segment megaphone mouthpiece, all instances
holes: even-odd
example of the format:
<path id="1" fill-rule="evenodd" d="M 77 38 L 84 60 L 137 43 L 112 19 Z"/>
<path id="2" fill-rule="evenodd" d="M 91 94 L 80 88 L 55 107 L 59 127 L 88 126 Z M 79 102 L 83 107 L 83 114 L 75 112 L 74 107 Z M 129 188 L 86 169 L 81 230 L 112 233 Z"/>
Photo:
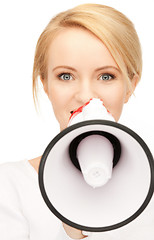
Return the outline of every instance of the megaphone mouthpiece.
<path id="1" fill-rule="evenodd" d="M 84 121 L 96 119 L 103 119 L 107 120 L 114 121 L 114 119 L 110 112 L 106 108 L 102 100 L 97 98 L 92 98 L 82 106 L 80 106 L 77 110 L 72 113 L 70 118 L 69 121 L 68 126 L 70 126 L 76 123 L 78 123 Z"/>

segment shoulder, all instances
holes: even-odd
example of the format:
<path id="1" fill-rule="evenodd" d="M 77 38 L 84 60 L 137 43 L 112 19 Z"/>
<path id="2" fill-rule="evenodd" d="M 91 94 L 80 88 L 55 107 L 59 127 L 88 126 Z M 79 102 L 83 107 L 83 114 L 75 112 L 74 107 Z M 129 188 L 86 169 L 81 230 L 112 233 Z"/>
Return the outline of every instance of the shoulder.
<path id="1" fill-rule="evenodd" d="M 36 171 L 32 168 L 28 162 L 28 160 L 22 160 L 24 161 L 12 162 L 0 164 L 0 193 L 1 191 L 0 205 L 4 205 L 11 206 L 15 205 L 23 200 L 24 202 L 24 197 L 26 200 L 27 195 L 33 194 L 33 195 L 37 193 L 38 189 L 38 183 L 37 179 L 38 177 Z"/>
<path id="2" fill-rule="evenodd" d="M 7 189 L 15 185 L 15 182 L 18 182 L 21 176 L 22 176 L 22 172 L 21 169 L 23 168 L 24 162 L 25 161 L 21 161 L 17 162 L 11 162 L 0 164 L 0 190 L 5 189 Z"/>
<path id="3" fill-rule="evenodd" d="M 29 168 L 26 166 L 32 167 L 34 171 L 35 170 L 36 170 L 36 172 L 39 167 L 39 165 L 41 157 L 39 157 L 29 160 L 23 160 L 15 162 L 9 162 L 0 164 L 0 178 L 5 177 L 3 178 L 8 177 L 14 176 L 12 177 L 14 177 L 18 175 L 22 175 L 23 176 L 25 172 L 27 172 Z"/>
<path id="4" fill-rule="evenodd" d="M 9 163 L 4 163 L 0 164 L 0 178 L 6 178 L 6 177 L 11 175 L 12 174 L 12 170 L 13 172 L 16 171 L 18 168 L 18 163 L 17 162 L 13 163 L 15 162 L 7 162 Z"/>
<path id="5" fill-rule="evenodd" d="M 34 183 L 36 182 L 35 179 L 37 179 L 37 173 L 28 162 L 28 160 L 21 160 L 23 161 L 11 162 L 0 164 L 0 189 L 4 189 L 3 188 L 7 189 L 11 187 L 12 188 L 17 189 L 17 188 L 21 190 L 25 187 L 23 186 L 29 185 L 34 182 Z"/>
<path id="6" fill-rule="evenodd" d="M 18 163 L 2 163 L 4 164 L 0 164 L 0 190 L 1 194 L 0 203 L 0 207 L 1 211 L 9 208 L 9 209 L 13 207 L 11 206 L 16 206 L 18 202 L 17 186 L 20 181 L 20 177 L 18 175 L 19 169 L 18 165 L 21 165 Z"/>
<path id="7" fill-rule="evenodd" d="M 4 177 L 3 178 L 14 176 L 15 176 L 14 173 L 18 173 L 20 170 L 21 169 L 23 168 L 24 164 L 25 161 L 20 161 L 18 162 L 12 162 L 4 163 L 0 164 L 0 178 Z"/>

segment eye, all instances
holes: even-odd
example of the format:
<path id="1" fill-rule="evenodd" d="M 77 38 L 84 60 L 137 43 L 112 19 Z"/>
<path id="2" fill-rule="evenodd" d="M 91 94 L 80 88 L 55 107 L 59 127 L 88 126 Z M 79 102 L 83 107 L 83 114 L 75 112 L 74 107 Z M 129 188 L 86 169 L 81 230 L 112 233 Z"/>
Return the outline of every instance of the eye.
<path id="1" fill-rule="evenodd" d="M 73 79 L 70 73 L 62 73 L 58 75 L 58 79 L 59 78 L 66 81 L 71 80 Z"/>
<path id="2" fill-rule="evenodd" d="M 100 77 L 100 80 L 107 81 L 108 81 L 115 78 L 116 77 L 112 74 L 104 73 L 106 74 L 102 74 Z"/>

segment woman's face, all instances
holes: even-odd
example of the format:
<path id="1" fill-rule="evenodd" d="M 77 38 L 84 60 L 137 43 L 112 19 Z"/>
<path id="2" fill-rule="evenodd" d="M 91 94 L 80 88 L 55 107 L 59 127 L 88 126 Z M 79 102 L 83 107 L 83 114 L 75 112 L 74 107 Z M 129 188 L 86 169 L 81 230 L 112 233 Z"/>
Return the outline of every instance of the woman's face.
<path id="1" fill-rule="evenodd" d="M 87 102 L 92 98 L 98 98 L 103 100 L 105 106 L 111 113 L 117 122 L 121 114 L 124 103 L 128 101 L 130 94 L 130 92 L 127 86 L 126 80 L 117 65 L 110 53 L 103 43 L 95 36 L 91 33 L 85 30 L 78 28 L 67 28 L 57 34 L 57 35 L 52 42 L 49 49 L 48 68 L 48 75 L 47 79 L 44 83 L 44 88 L 52 104 L 55 115 L 60 125 L 60 129 L 62 130 L 67 127 L 68 121 L 72 111 L 74 111 Z"/>

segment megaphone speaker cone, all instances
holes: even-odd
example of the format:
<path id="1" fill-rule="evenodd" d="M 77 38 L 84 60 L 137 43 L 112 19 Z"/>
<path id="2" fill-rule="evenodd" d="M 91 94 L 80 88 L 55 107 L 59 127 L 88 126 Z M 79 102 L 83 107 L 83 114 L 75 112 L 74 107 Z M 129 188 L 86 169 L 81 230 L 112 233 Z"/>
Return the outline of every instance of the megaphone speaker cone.
<path id="1" fill-rule="evenodd" d="M 152 154 L 144 141 L 134 132 L 130 129 L 122 125 L 112 121 L 104 120 L 87 120 L 70 126 L 58 134 L 50 143 L 46 149 L 42 157 L 39 170 L 39 183 L 42 195 L 49 209 L 63 222 L 75 228 L 90 232 L 100 232 L 112 230 L 123 226 L 132 221 L 142 213 L 148 204 L 153 194 L 154 186 L 154 164 Z M 102 157 L 108 155 L 108 161 L 104 168 L 99 166 L 99 170 L 102 169 L 107 172 L 99 187 L 91 185 L 91 174 L 89 178 L 90 184 L 85 181 L 84 174 L 82 174 L 82 169 L 88 169 L 87 162 L 85 155 L 91 162 L 91 166 L 96 162 L 92 159 L 105 159 Z M 106 145 L 102 150 L 101 143 L 107 135 L 112 136 L 119 141 L 105 139 Z M 74 143 L 74 138 L 76 141 L 72 148 L 74 153 L 73 158 L 78 160 L 73 163 L 70 148 L 71 144 Z M 85 146 L 86 151 L 83 150 L 84 146 L 84 138 L 90 142 L 92 141 L 92 146 Z M 93 173 L 97 179 L 97 174 L 101 176 L 101 171 L 94 171 Z M 105 133 L 106 136 L 101 136 L 95 133 Z M 114 164 L 114 157 L 117 159 Z M 97 141 L 93 140 L 96 136 Z M 90 136 L 93 131 L 92 138 Z M 97 144 L 98 138 L 100 142 Z M 87 139 L 83 136 L 89 137 Z M 88 153 L 86 153 L 88 148 Z"/>

